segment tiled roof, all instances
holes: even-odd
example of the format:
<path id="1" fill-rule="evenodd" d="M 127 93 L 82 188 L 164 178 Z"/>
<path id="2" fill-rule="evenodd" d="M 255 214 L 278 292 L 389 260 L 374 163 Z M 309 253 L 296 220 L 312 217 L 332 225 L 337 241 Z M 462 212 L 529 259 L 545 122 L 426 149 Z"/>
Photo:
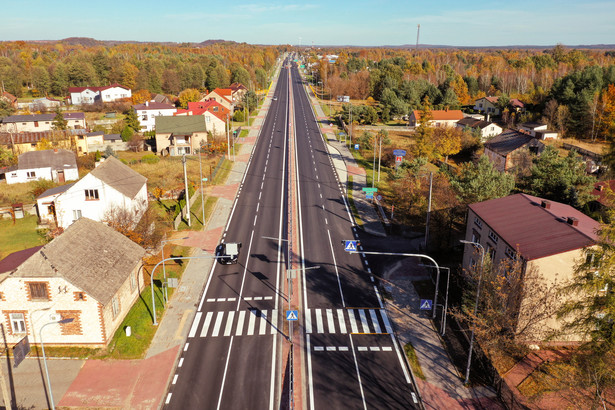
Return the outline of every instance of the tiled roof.
<path id="1" fill-rule="evenodd" d="M 522 108 L 524 107 L 524 103 L 523 102 L 516 98 L 511 98 L 509 102 L 509 106 L 510 105 L 513 107 Z"/>
<path id="2" fill-rule="evenodd" d="M 568 205 L 553 201 L 546 201 L 548 208 L 541 206 L 543 199 L 525 194 L 518 194 L 505 197 L 472 204 L 468 207 L 487 224 L 490 229 L 527 260 L 533 260 L 585 247 L 593 244 L 598 239 L 597 233 L 601 225 L 596 221 Z M 574 226 L 570 223 L 568 218 L 575 218 L 579 225 Z"/>
<path id="3" fill-rule="evenodd" d="M 134 109 L 139 111 L 156 110 L 166 110 L 173 109 L 177 108 L 175 106 L 171 104 L 161 103 L 153 101 L 149 101 L 149 102 L 141 104 L 133 105 Z"/>
<path id="4" fill-rule="evenodd" d="M 463 114 L 461 110 L 432 110 L 431 113 L 433 121 L 443 120 L 460 120 L 464 118 Z M 420 122 L 421 111 L 415 109 L 414 113 L 416 120 Z"/>
<path id="5" fill-rule="evenodd" d="M 0 122 L 7 123 L 29 122 L 42 121 L 53 121 L 56 114 L 36 114 L 34 115 L 14 115 L 3 118 Z M 81 112 L 76 112 L 72 113 L 63 113 L 64 119 L 69 120 L 80 120 L 85 119 L 85 115 Z"/>
<path id="6" fill-rule="evenodd" d="M 100 165 L 89 173 L 112 187 L 127 197 L 133 199 L 141 189 L 148 179 L 138 173 L 111 155 Z"/>
<path id="7" fill-rule="evenodd" d="M 609 205 L 606 201 L 607 187 L 615 194 L 615 180 L 611 179 L 613 180 L 604 181 L 596 183 L 592 192 L 591 193 L 595 198 L 596 201 L 604 205 Z"/>
<path id="8" fill-rule="evenodd" d="M 71 129 L 67 130 L 56 130 L 50 131 L 28 132 L 16 133 L 0 132 L 0 145 L 23 144 L 32 143 L 36 143 L 44 138 L 49 140 L 57 137 L 64 138 L 75 135 L 86 135 L 86 130 L 82 129 Z"/>
<path id="9" fill-rule="evenodd" d="M 539 141 L 535 138 L 529 135 L 513 130 L 507 129 L 501 134 L 493 138 L 486 143 L 485 144 L 485 148 L 504 156 L 526 145 L 536 147 L 541 152 L 544 148 L 544 144 Z"/>
<path id="10" fill-rule="evenodd" d="M 48 149 L 50 150 L 32 151 L 28 151 L 18 156 L 18 169 L 24 170 L 38 168 L 50 167 L 54 170 L 75 169 L 77 168 L 76 156 L 74 152 L 63 149 Z"/>
<path id="11" fill-rule="evenodd" d="M 0 274 L 13 271 L 26 260 L 44 246 L 37 246 L 34 247 L 14 252 L 10 254 L 0 261 Z"/>
<path id="12" fill-rule="evenodd" d="M 144 249 L 123 235 L 102 223 L 85 218 L 80 218 L 67 228 L 65 232 L 37 251 L 14 270 L 10 276 L 27 278 L 32 277 L 39 278 L 62 277 L 75 286 L 85 292 L 103 305 L 107 305 L 125 282 L 129 275 L 141 261 L 145 253 Z"/>
<path id="13" fill-rule="evenodd" d="M 493 124 L 493 123 L 487 121 L 476 119 L 471 117 L 467 117 L 460 120 L 457 123 L 464 126 L 472 128 L 477 128 L 483 129 Z"/>
<path id="14" fill-rule="evenodd" d="M 62 185 L 57 187 L 51 188 L 45 191 L 35 199 L 39 200 L 38 199 L 47 197 L 55 195 L 64 192 L 74 185 L 74 183 L 69 183 L 71 184 Z"/>
<path id="15" fill-rule="evenodd" d="M 234 83 L 230 85 L 229 88 L 230 89 L 234 92 L 240 90 L 247 90 L 247 87 L 240 83 Z"/>
<path id="16" fill-rule="evenodd" d="M 189 115 L 187 116 L 158 116 L 155 118 L 156 132 L 161 133 L 188 134 L 196 132 L 206 132 L 206 126 L 204 117 L 200 115 Z"/>

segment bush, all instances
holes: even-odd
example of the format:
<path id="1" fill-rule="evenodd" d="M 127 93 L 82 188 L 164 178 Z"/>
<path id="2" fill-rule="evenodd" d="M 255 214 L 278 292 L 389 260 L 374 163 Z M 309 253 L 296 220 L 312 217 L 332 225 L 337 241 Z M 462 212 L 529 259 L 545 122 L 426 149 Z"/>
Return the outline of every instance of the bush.
<path id="1" fill-rule="evenodd" d="M 233 120 L 237 122 L 243 122 L 245 119 L 243 111 L 235 111 L 234 115 L 233 116 Z"/>
<path id="2" fill-rule="evenodd" d="M 160 158 L 154 154 L 147 154 L 143 156 L 141 160 L 142 163 L 151 164 L 155 164 L 159 162 L 160 160 Z"/>

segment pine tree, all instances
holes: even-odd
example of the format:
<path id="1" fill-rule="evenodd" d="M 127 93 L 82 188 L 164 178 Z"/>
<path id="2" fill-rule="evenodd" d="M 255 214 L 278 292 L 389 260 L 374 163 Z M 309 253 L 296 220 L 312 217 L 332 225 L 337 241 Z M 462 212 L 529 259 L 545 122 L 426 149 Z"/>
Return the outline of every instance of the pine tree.
<path id="1" fill-rule="evenodd" d="M 52 129 L 57 130 L 66 130 L 68 125 L 68 121 L 65 119 L 62 113 L 58 107 L 55 112 L 56 114 L 53 120 L 52 125 Z"/>

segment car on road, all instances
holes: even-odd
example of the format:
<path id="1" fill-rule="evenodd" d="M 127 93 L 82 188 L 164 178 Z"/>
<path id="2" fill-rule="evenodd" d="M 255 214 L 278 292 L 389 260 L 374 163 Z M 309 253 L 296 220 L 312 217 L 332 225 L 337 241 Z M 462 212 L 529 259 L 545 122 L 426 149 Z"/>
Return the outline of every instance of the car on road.
<path id="1" fill-rule="evenodd" d="M 277 101 L 277 96 L 273 96 L 273 101 Z"/>
<path id="2" fill-rule="evenodd" d="M 225 243 L 223 242 L 217 246 L 216 251 L 216 257 L 217 261 L 221 264 L 236 264 L 238 261 L 238 257 L 241 246 L 241 243 L 229 242 L 231 243 Z"/>

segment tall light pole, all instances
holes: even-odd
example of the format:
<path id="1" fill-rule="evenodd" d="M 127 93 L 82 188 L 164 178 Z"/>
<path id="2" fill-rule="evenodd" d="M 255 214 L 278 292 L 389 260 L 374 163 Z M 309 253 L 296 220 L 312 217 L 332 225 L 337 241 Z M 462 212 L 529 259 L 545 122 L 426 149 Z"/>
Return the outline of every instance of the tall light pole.
<path id="1" fill-rule="evenodd" d="M 190 195 L 188 189 L 187 169 L 186 168 L 186 155 L 184 152 L 182 159 L 184 175 L 185 194 L 186 202 L 186 206 L 187 224 L 190 228 L 191 225 L 190 206 Z"/>
<path id="2" fill-rule="evenodd" d="M 485 250 L 483 246 L 479 243 L 465 240 L 460 240 L 460 242 L 466 244 L 470 244 L 476 247 L 479 247 L 481 251 L 481 263 L 479 279 L 477 286 L 476 298 L 475 303 L 473 318 L 473 325 L 471 333 L 469 351 L 466 369 L 464 385 L 469 383 L 470 370 L 473 350 L 473 346 L 475 331 L 475 320 L 477 312 L 480 294 L 480 290 L 483 272 L 484 270 L 484 262 Z"/>
<path id="3" fill-rule="evenodd" d="M 50 379 L 48 368 L 46 361 L 46 358 L 42 333 L 43 329 L 47 326 L 53 324 L 63 324 L 72 322 L 75 319 L 71 318 L 67 318 L 57 321 L 48 322 L 40 327 L 39 332 L 39 339 L 40 339 L 43 356 L 43 359 L 46 376 L 47 382 L 47 388 L 49 396 L 51 409 L 55 410 L 55 408 Z"/>

